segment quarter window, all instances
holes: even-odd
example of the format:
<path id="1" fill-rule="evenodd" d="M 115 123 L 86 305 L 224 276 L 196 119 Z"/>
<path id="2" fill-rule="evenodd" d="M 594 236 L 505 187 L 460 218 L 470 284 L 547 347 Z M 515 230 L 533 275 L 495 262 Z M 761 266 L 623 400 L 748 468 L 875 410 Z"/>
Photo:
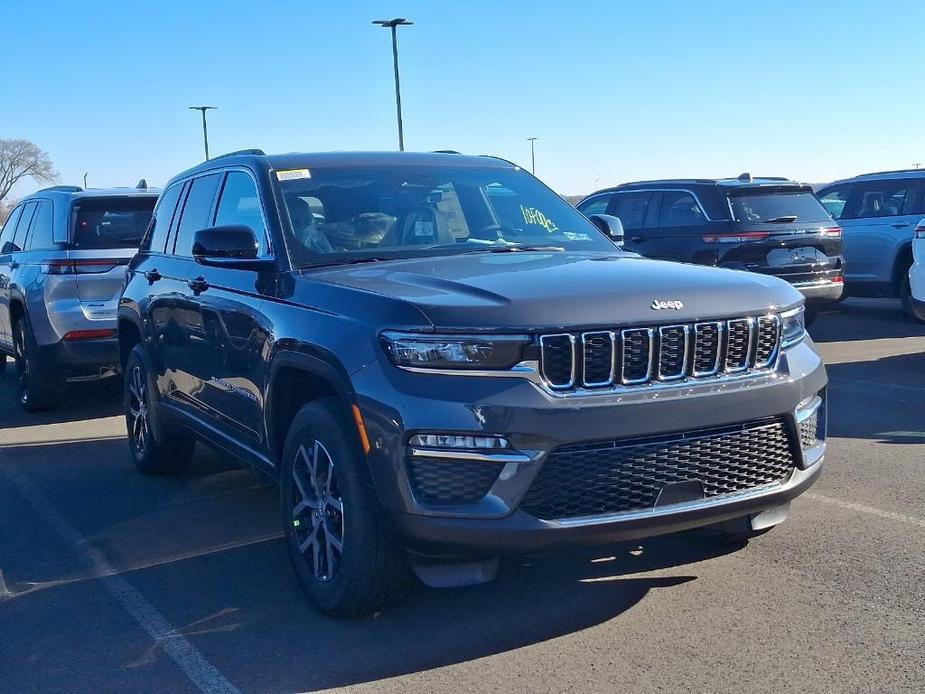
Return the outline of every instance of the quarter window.
<path id="1" fill-rule="evenodd" d="M 646 214 L 652 198 L 652 193 L 621 193 L 616 195 L 615 206 L 613 214 L 620 219 L 625 230 L 630 231 L 642 229 L 645 223 Z"/>
<path id="2" fill-rule="evenodd" d="M 690 193 L 683 191 L 667 191 L 663 192 L 659 227 L 682 227 L 703 225 L 707 220 L 696 199 Z"/>
<path id="3" fill-rule="evenodd" d="M 217 209 L 215 221 L 215 226 L 232 225 L 243 225 L 253 229 L 258 241 L 258 255 L 266 255 L 266 228 L 261 210 L 260 200 L 255 182 L 248 174 L 241 171 L 228 172 L 221 194 Z"/>
<path id="4" fill-rule="evenodd" d="M 188 258 L 192 256 L 193 237 L 197 231 L 208 227 L 213 203 L 221 178 L 221 174 L 215 173 L 198 178 L 194 180 L 184 206 L 174 248 L 174 254 Z"/>
<path id="5" fill-rule="evenodd" d="M 31 233 L 28 239 L 27 246 L 27 250 L 47 250 L 51 248 L 53 244 L 53 205 L 51 201 L 43 200 L 38 203 L 38 207 L 34 216 Z"/>
<path id="6" fill-rule="evenodd" d="M 586 200 L 579 204 L 578 208 L 584 215 L 589 217 L 596 214 L 605 214 L 612 196 L 610 195 L 600 195 Z"/>

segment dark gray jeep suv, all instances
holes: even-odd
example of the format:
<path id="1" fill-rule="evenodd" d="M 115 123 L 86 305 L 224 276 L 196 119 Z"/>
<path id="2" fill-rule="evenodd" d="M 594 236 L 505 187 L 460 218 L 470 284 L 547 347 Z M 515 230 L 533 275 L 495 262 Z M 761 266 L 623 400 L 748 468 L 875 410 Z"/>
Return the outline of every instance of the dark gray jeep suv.
<path id="1" fill-rule="evenodd" d="M 211 160 L 174 178 L 166 187 L 138 255 L 131 261 L 119 311 L 119 336 L 125 375 L 125 404 L 131 453 L 142 472 L 168 471 L 186 462 L 198 437 L 278 479 L 287 545 L 298 577 L 317 606 L 336 615 L 365 613 L 397 599 L 413 570 L 427 585 L 445 586 L 488 581 L 505 553 L 599 544 L 709 526 L 713 537 L 748 538 L 783 521 L 790 501 L 816 480 L 825 451 L 825 368 L 802 322 L 803 296 L 775 277 L 645 259 L 619 249 L 605 234 L 530 174 L 502 159 L 451 154 L 363 153 L 267 155 L 252 149 Z M 601 215 L 592 221 L 617 235 L 617 221 Z"/>

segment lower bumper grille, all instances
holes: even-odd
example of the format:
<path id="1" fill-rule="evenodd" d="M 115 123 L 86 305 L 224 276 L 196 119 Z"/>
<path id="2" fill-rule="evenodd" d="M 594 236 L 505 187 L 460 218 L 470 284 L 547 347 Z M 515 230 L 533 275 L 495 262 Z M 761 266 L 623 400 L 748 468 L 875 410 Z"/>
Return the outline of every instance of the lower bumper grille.
<path id="1" fill-rule="evenodd" d="M 698 431 L 651 439 L 574 445 L 555 449 L 548 457 L 521 504 L 521 509 L 539 518 L 549 520 L 608 514 L 654 507 L 659 494 L 667 484 L 686 482 L 701 483 L 706 498 L 737 492 L 784 481 L 796 465 L 798 444 L 791 436 L 790 427 L 781 419 L 728 428 Z"/>
<path id="2" fill-rule="evenodd" d="M 413 458 L 408 461 L 408 471 L 413 492 L 418 500 L 427 503 L 469 503 L 477 501 L 485 496 L 498 476 L 501 468 L 498 464 L 475 461 L 430 459 L 426 458 Z"/>

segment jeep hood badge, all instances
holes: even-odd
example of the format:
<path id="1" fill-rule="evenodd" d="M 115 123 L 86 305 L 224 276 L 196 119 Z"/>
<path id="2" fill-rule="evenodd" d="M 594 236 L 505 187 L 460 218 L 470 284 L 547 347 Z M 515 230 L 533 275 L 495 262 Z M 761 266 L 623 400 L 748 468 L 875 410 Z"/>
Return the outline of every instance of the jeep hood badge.
<path id="1" fill-rule="evenodd" d="M 662 310 L 666 309 L 679 310 L 683 309 L 683 303 L 679 300 L 664 300 L 654 299 L 649 307 L 654 310 Z"/>

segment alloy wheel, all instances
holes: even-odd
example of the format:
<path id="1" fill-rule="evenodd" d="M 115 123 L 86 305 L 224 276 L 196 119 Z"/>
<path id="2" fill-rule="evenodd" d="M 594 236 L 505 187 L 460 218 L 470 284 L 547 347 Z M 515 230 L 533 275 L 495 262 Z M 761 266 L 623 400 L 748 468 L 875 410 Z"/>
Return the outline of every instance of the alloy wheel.
<path id="1" fill-rule="evenodd" d="M 316 440 L 299 447 L 293 466 L 292 511 L 293 532 L 300 552 L 318 581 L 329 581 L 336 575 L 342 556 L 345 527 L 343 502 L 333 460 L 324 445 Z"/>
<path id="2" fill-rule="evenodd" d="M 133 446 L 140 457 L 144 455 L 150 435 L 149 414 L 146 396 L 147 391 L 145 374 L 139 365 L 135 365 L 131 373 L 128 385 L 129 396 L 130 434 Z"/>

